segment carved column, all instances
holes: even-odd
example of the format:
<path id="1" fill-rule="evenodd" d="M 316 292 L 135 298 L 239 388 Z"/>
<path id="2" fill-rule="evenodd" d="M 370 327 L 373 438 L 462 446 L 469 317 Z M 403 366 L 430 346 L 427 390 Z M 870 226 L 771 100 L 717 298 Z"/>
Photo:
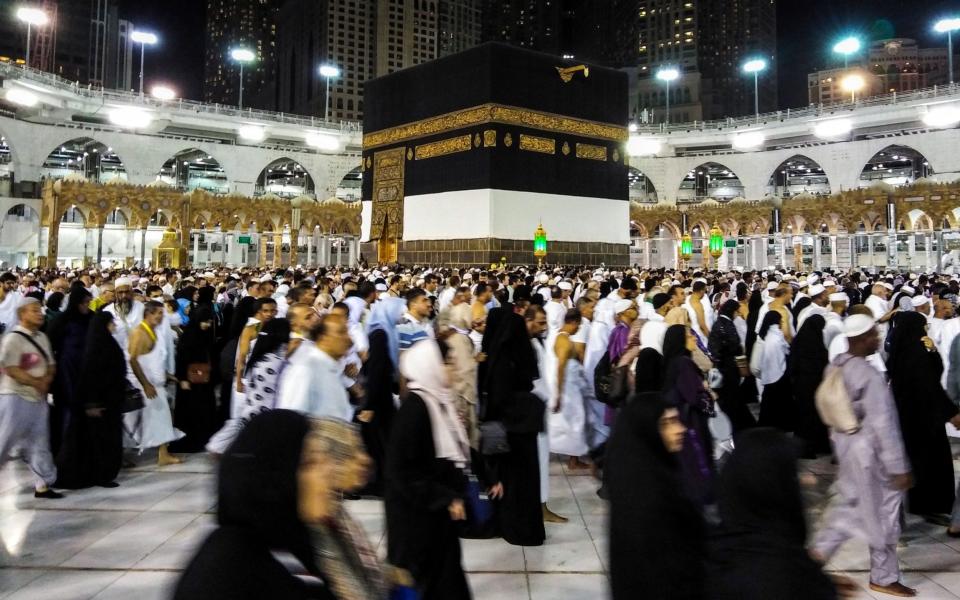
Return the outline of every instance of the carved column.
<path id="1" fill-rule="evenodd" d="M 98 269 L 102 262 L 102 249 L 103 243 L 104 223 L 99 223 L 97 229 L 97 240 L 96 261 L 96 265 Z"/>
<path id="2" fill-rule="evenodd" d="M 299 229 L 295 230 L 291 227 L 290 234 L 290 254 L 289 263 L 291 267 L 297 266 L 298 252 L 300 233 Z"/>
<path id="3" fill-rule="evenodd" d="M 258 266 L 261 268 L 265 268 L 267 266 L 266 257 L 267 250 L 268 236 L 266 232 L 261 232 L 258 235 L 259 241 L 258 262 Z"/>
<path id="4" fill-rule="evenodd" d="M 282 267 L 282 245 L 283 241 L 282 232 L 274 233 L 273 237 L 274 243 L 274 251 L 272 264 L 274 269 Z"/>

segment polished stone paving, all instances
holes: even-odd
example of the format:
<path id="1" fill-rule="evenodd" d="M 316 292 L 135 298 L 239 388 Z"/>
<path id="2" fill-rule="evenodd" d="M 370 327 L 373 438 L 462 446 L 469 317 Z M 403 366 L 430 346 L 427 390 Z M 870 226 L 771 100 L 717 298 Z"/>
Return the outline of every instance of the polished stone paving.
<path id="1" fill-rule="evenodd" d="M 119 600 L 123 599 L 150 600 L 168 598 L 179 573 L 203 538 L 214 528 L 215 508 L 213 465 L 205 456 L 190 456 L 183 465 L 161 468 L 147 464 L 122 472 L 119 488 L 72 491 L 62 501 L 34 500 L 28 471 L 21 464 L 9 464 L 0 470 L 0 598 L 12 600 Z M 464 562 L 477 600 L 589 600 L 607 598 L 605 504 L 595 495 L 596 483 L 589 475 L 567 473 L 558 462 L 551 464 L 551 508 L 572 519 L 566 525 L 547 524 L 547 544 L 538 548 L 513 547 L 500 540 L 464 540 Z M 906 583 L 919 589 L 921 598 L 931 600 L 960 598 L 960 541 L 946 537 L 943 529 L 910 518 L 900 553 Z M 827 490 L 835 469 L 825 460 L 803 462 L 805 493 L 814 523 L 828 496 Z M 867 583 L 869 563 L 865 545 L 851 541 L 831 563 L 829 568 L 848 574 L 863 587 Z M 348 501 L 348 508 L 383 551 L 384 523 L 381 503 L 372 500 Z M 864 588 L 859 597 L 873 598 Z"/>

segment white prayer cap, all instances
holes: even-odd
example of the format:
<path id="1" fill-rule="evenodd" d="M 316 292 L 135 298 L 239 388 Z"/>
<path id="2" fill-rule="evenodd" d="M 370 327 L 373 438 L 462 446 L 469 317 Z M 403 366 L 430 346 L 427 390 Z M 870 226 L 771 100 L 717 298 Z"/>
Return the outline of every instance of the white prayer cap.
<path id="1" fill-rule="evenodd" d="M 614 314 L 618 315 L 627 310 L 631 308 L 634 304 L 632 300 L 622 299 L 616 302 L 614 306 Z"/>
<path id="2" fill-rule="evenodd" d="M 882 282 L 882 285 L 887 289 L 890 291 L 892 291 L 894 290 L 894 286 L 888 282 Z"/>
<path id="3" fill-rule="evenodd" d="M 856 314 L 848 317 L 844 322 L 844 335 L 849 338 L 857 337 L 867 332 L 874 327 L 875 322 L 873 318 L 866 315 Z"/>
<path id="4" fill-rule="evenodd" d="M 860 288 L 858 289 L 865 289 L 870 284 L 867 282 L 861 282 L 858 287 Z"/>
<path id="5" fill-rule="evenodd" d="M 841 292 L 838 292 L 830 294 L 829 299 L 830 302 L 845 302 L 845 303 L 849 302 L 849 298 L 846 293 Z"/>
<path id="6" fill-rule="evenodd" d="M 18 301 L 16 306 L 18 311 L 23 308 L 31 304 L 40 304 L 40 301 L 38 299 L 31 296 L 22 296 Z"/>
<path id="7" fill-rule="evenodd" d="M 208 271 L 209 272 L 205 272 L 203 275 L 204 278 L 214 278 L 216 277 L 215 273 Z"/>
<path id="8" fill-rule="evenodd" d="M 567 291 L 572 291 L 573 287 L 571 283 L 566 281 L 562 281 L 557 284 L 559 288 L 559 289 Z"/>
<path id="9" fill-rule="evenodd" d="M 681 282 L 678 280 L 675 279 L 671 281 L 671 285 L 681 285 Z"/>
<path id="10" fill-rule="evenodd" d="M 288 293 L 290 288 L 288 284 L 283 284 L 278 287 L 277 292 L 278 293 L 282 295 L 284 295 Z"/>
<path id="11" fill-rule="evenodd" d="M 826 288 L 833 288 L 837 287 L 837 283 L 833 280 L 824 280 L 823 284 L 822 285 Z"/>
<path id="12" fill-rule="evenodd" d="M 911 302 L 912 306 L 917 307 L 921 306 L 929 302 L 929 298 L 921 294 L 911 298 Z"/>
<path id="13" fill-rule="evenodd" d="M 272 277 L 268 274 L 264 274 L 259 280 L 260 283 L 272 282 L 273 281 Z"/>
<path id="14" fill-rule="evenodd" d="M 918 274 L 914 273 L 910 273 L 909 275 L 909 279 L 911 280 L 915 280 L 918 279 Z"/>
<path id="15" fill-rule="evenodd" d="M 809 296 L 814 297 L 823 293 L 827 289 L 822 285 L 818 284 L 814 284 L 809 288 L 808 292 Z"/>
<path id="16" fill-rule="evenodd" d="M 545 273 L 541 273 L 538 277 L 538 281 L 542 284 L 546 284 L 549 280 L 549 276 Z"/>
<path id="17" fill-rule="evenodd" d="M 771 281 L 767 283 L 766 290 L 771 291 L 777 289 L 778 285 L 776 282 Z"/>
<path id="18" fill-rule="evenodd" d="M 388 288 L 385 283 L 380 283 L 375 286 L 376 290 L 380 292 L 384 292 L 388 290 Z"/>
<path id="19" fill-rule="evenodd" d="M 191 276 L 189 276 L 185 278 L 182 280 L 185 282 L 193 282 L 196 280 Z"/>
<path id="20" fill-rule="evenodd" d="M 605 279 L 601 276 L 603 275 L 594 275 L 592 278 L 593 281 L 598 282 L 603 282 L 604 280 Z"/>
<path id="21" fill-rule="evenodd" d="M 125 287 L 132 287 L 132 280 L 128 277 L 121 277 L 116 279 L 114 283 L 116 288 Z"/>
<path id="22" fill-rule="evenodd" d="M 808 284 L 813 284 L 819 281 L 819 276 L 815 273 L 808 276 L 807 279 Z"/>
<path id="23" fill-rule="evenodd" d="M 901 288 L 901 292 L 911 295 L 911 296 L 915 294 L 916 292 L 915 288 L 911 286 L 907 285 L 903 285 Z"/>

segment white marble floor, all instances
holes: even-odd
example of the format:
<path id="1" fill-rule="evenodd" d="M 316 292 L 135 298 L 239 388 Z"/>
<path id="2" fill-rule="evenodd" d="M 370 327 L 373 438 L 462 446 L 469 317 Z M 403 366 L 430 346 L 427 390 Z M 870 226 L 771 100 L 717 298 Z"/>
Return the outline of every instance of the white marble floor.
<path id="1" fill-rule="evenodd" d="M 192 456 L 185 464 L 161 469 L 147 465 L 122 472 L 119 488 L 75 491 L 58 501 L 33 500 L 29 474 L 21 464 L 9 464 L 0 470 L 0 598 L 14 600 L 128 600 L 169 599 L 172 586 L 197 545 L 214 527 L 213 467 L 204 456 Z M 538 548 L 513 547 L 500 540 L 464 540 L 464 564 L 477 600 L 591 600 L 607 598 L 605 504 L 595 495 L 596 483 L 589 475 L 567 474 L 558 462 L 551 465 L 552 509 L 571 518 L 567 525 L 547 524 L 547 544 Z M 919 588 L 923 599 L 960 598 L 960 540 L 951 540 L 941 528 L 910 520 L 901 554 L 906 583 Z M 867 583 L 868 558 L 865 546 L 852 542 L 833 561 L 830 568 L 849 573 L 861 586 Z M 384 522 L 380 502 L 369 500 L 347 502 L 350 509 L 381 549 L 384 541 Z M 833 471 L 827 460 L 803 464 L 817 482 L 806 491 L 814 520 Z M 872 597 L 863 589 L 861 598 Z"/>

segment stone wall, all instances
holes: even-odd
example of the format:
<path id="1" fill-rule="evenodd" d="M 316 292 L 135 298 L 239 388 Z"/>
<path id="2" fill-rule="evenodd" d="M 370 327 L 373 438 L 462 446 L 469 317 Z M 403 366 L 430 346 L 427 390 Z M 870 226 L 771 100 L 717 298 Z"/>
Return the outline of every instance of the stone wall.
<path id="1" fill-rule="evenodd" d="M 467 266 L 487 266 L 492 263 L 499 263 L 502 256 L 508 264 L 532 264 L 537 262 L 533 254 L 533 240 L 482 238 L 477 239 L 400 241 L 399 261 L 404 264 Z M 603 242 L 549 242 L 546 262 L 553 264 L 562 264 L 624 266 L 629 265 L 629 246 L 625 244 L 615 244 Z"/>

